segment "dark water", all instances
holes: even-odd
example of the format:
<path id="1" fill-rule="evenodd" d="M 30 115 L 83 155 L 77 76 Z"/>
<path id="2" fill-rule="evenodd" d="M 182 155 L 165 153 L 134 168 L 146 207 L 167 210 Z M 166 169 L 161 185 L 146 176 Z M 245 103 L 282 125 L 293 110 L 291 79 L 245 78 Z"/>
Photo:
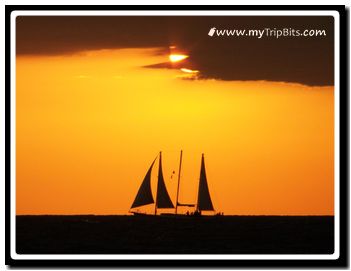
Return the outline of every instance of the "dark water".
<path id="1" fill-rule="evenodd" d="M 173 253 L 178 254 L 207 253 L 216 254 L 332 254 L 334 250 L 334 216 L 319 217 L 315 216 L 234 216 L 212 217 L 146 217 L 124 216 L 16 216 L 16 251 L 20 254 L 148 254 L 156 253 L 161 254 Z"/>

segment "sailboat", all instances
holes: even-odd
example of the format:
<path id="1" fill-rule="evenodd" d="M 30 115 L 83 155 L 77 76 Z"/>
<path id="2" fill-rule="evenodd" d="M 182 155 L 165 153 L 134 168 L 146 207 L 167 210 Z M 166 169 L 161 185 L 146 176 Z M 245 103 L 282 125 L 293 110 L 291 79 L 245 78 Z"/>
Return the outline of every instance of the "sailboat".
<path id="1" fill-rule="evenodd" d="M 214 211 L 214 209 L 210 195 L 206 175 L 204 157 L 202 153 L 200 174 L 197 199 L 197 204 L 183 204 L 178 202 L 179 194 L 180 180 L 182 160 L 182 150 L 180 156 L 180 160 L 178 176 L 178 182 L 176 200 L 176 205 L 174 206 L 171 200 L 166 187 L 164 180 L 162 168 L 162 153 L 160 152 L 158 156 L 159 160 L 158 173 L 158 178 L 156 196 L 155 202 L 151 190 L 151 173 L 155 164 L 157 157 L 153 161 L 143 180 L 132 205 L 130 209 L 132 210 L 133 211 L 129 211 L 135 215 L 151 215 L 138 212 L 131 209 L 155 203 L 154 215 L 157 215 L 157 208 L 168 209 L 175 209 L 175 213 L 172 215 L 179 215 L 177 211 L 179 206 L 195 207 L 195 211 L 191 214 L 196 215 L 201 215 L 201 211 Z"/>

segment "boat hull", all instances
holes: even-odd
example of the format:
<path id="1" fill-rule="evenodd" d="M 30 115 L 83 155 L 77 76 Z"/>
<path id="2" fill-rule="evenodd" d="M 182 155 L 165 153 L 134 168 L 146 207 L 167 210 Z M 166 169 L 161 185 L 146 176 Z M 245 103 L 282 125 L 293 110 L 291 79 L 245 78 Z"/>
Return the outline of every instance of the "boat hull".
<path id="1" fill-rule="evenodd" d="M 147 217 L 164 217 L 181 218 L 185 218 L 204 217 L 222 217 L 222 215 L 214 214 L 216 215 L 205 215 L 198 213 L 184 214 L 166 213 L 161 213 L 157 215 L 153 214 L 142 213 L 138 212 L 131 211 L 130 214 L 131 212 L 134 216 Z"/>

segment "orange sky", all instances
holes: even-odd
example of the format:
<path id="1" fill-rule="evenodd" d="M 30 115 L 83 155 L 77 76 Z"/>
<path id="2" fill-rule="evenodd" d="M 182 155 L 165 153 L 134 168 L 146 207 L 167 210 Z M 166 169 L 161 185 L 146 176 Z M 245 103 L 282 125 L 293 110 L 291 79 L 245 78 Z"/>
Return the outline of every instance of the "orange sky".
<path id="1" fill-rule="evenodd" d="M 126 214 L 149 167 L 158 152 L 162 150 L 165 182 L 174 203 L 176 192 L 176 177 L 170 178 L 173 170 L 178 171 L 179 151 L 183 149 L 183 165 L 180 202 L 196 202 L 196 192 L 200 170 L 201 153 L 205 153 L 206 168 L 209 187 L 215 209 L 226 214 L 253 215 L 333 215 L 334 201 L 334 143 L 333 87 L 315 87 L 277 82 L 253 81 L 183 80 L 181 70 L 147 69 L 140 67 L 166 61 L 169 56 L 156 54 L 156 49 L 122 49 L 84 52 L 72 55 L 50 56 L 17 56 L 16 106 L 16 202 L 17 214 Z M 157 169 L 151 181 L 155 192 Z"/>

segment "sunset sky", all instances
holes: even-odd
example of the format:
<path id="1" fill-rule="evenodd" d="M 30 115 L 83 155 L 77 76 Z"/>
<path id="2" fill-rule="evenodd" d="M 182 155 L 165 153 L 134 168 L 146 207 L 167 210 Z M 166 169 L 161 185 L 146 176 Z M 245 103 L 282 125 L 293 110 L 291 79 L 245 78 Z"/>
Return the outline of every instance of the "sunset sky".
<path id="1" fill-rule="evenodd" d="M 214 208 L 228 215 L 334 215 L 334 112 L 333 61 L 333 21 L 328 17 L 280 18 L 208 17 L 167 18 L 163 17 L 108 17 L 17 17 L 16 99 L 16 202 L 17 214 L 127 214 L 146 172 L 159 151 L 163 151 L 163 172 L 170 197 L 175 203 L 177 176 L 171 173 L 178 170 L 180 150 L 184 150 L 179 202 L 195 203 L 200 170 L 201 154 L 205 154 L 208 183 Z M 214 24 L 229 28 L 236 24 L 244 28 L 260 27 L 264 23 L 277 27 L 326 28 L 329 35 L 325 38 L 266 40 L 223 38 L 209 38 L 206 33 Z M 188 58 L 172 64 L 168 56 L 174 52 L 186 54 Z M 152 189 L 155 194 L 157 170 L 152 172 Z M 141 209 L 147 211 L 154 209 L 150 206 Z M 195 75 L 186 70 L 197 70 Z M 156 24 L 160 28 L 152 31 Z"/>

